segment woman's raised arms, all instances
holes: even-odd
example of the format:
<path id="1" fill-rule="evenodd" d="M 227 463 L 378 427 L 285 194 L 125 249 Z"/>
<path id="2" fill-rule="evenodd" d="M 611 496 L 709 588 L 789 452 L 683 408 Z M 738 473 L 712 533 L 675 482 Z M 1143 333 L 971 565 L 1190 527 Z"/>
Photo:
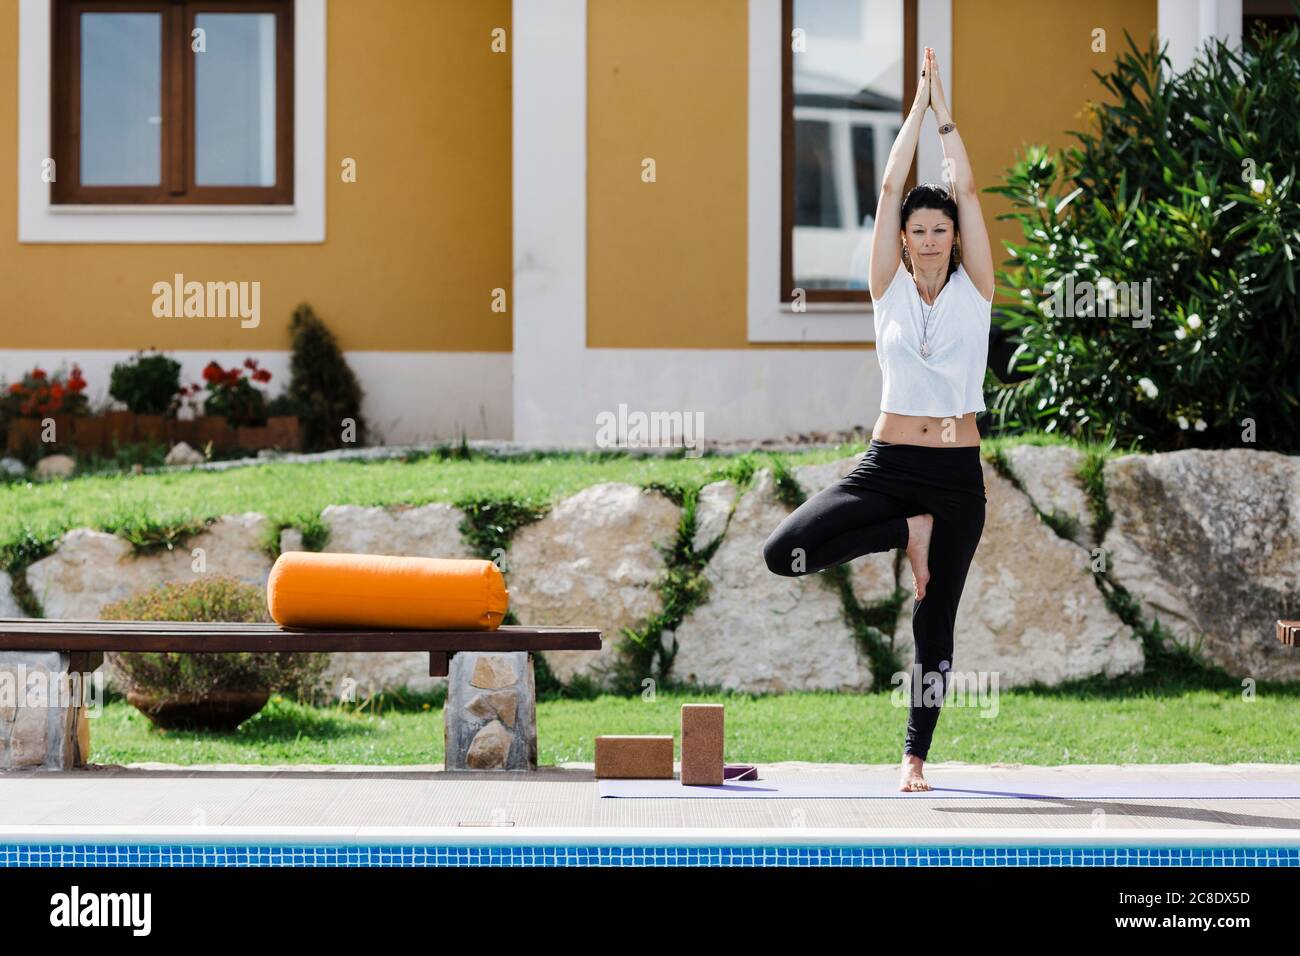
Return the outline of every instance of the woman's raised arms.
<path id="1" fill-rule="evenodd" d="M 995 290 L 995 279 L 990 242 L 984 221 L 972 170 L 958 130 L 955 128 L 940 137 L 950 189 L 958 209 L 962 265 L 983 298 L 992 302 Z M 930 104 L 940 125 L 951 122 L 951 114 L 946 103 L 932 52 L 928 47 L 926 53 L 927 72 L 932 79 Z"/>
<path id="2" fill-rule="evenodd" d="M 875 219 L 869 270 L 869 287 L 872 296 L 877 299 L 882 297 L 896 274 L 900 260 L 900 248 L 899 233 L 901 229 L 899 218 L 902 192 L 914 155 L 920 127 L 931 98 L 930 72 L 924 65 L 912 107 L 893 144 L 883 174 Z"/>

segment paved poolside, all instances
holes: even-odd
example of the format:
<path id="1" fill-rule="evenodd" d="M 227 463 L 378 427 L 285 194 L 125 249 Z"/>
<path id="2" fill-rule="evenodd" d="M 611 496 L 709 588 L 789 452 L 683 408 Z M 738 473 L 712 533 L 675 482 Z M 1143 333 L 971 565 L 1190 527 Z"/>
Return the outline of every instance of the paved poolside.
<path id="1" fill-rule="evenodd" d="M 814 841 L 846 835 L 898 843 L 968 839 L 980 842 L 1088 842 L 1300 846 L 1300 799 L 1048 799 L 944 797 L 869 799 L 601 799 L 590 763 L 545 766 L 534 772 L 445 772 L 439 764 L 371 767 L 350 765 L 181 765 L 152 764 L 96 765 L 73 771 L 11 771 L 0 774 L 0 840 L 97 836 L 206 839 L 300 836 L 358 839 L 404 837 L 516 842 L 540 834 L 563 838 L 639 834 L 695 839 L 743 836 L 756 840 L 792 837 Z M 1300 784 L 1300 766 L 1264 764 L 1104 765 L 1045 767 L 999 764 L 983 766 L 952 762 L 927 765 L 931 784 L 958 786 L 975 781 L 1013 791 L 1030 771 L 1086 779 L 1102 775 L 1185 782 L 1191 794 L 1199 781 L 1268 780 Z M 759 764 L 760 775 L 829 775 L 840 780 L 869 775 L 896 781 L 897 766 L 787 763 Z"/>

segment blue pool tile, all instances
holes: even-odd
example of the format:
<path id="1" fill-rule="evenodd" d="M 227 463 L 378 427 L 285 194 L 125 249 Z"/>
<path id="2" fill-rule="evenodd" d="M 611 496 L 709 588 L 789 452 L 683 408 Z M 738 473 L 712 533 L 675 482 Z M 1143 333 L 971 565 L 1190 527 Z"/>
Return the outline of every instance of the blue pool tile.
<path id="1" fill-rule="evenodd" d="M 889 867 L 978 866 L 1120 867 L 1133 866 L 1300 866 L 1300 848 L 995 847 L 733 846 L 678 846 L 624 847 L 598 846 L 533 847 L 523 846 L 405 846 L 181 844 L 170 845 L 54 844 L 0 844 L 0 867 L 90 866 L 94 867 L 297 866 L 414 867 L 437 866 L 609 866 L 620 867 L 667 866 L 721 867 L 732 866 L 885 866 Z"/>

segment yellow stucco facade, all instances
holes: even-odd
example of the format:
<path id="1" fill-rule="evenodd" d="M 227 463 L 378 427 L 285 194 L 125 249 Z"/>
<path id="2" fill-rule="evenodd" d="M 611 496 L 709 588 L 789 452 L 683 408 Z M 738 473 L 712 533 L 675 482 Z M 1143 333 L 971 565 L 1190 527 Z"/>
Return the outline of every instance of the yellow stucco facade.
<path id="1" fill-rule="evenodd" d="M 6 296 L 0 348 L 21 349 L 285 349 L 287 320 L 298 301 L 309 300 L 349 350 L 510 352 L 511 314 L 492 311 L 493 289 L 512 289 L 511 61 L 490 47 L 492 29 L 511 27 L 510 0 L 331 0 L 328 7 L 326 240 L 323 244 L 253 245 L 26 244 L 17 242 L 15 189 L 0 190 L 0 264 Z M 800 345 L 748 342 L 746 331 L 747 0 L 660 0 L 646 4 L 593 0 L 588 4 L 587 227 L 587 345 L 602 348 L 760 349 Z M 954 0 L 952 106 L 981 186 L 992 184 L 1026 142 L 1066 145 L 1085 101 L 1105 93 L 1088 70 L 1104 70 L 1124 44 L 1124 28 L 1142 41 L 1156 26 L 1156 0 L 1102 0 L 1086 5 L 1024 0 Z M 192 280 L 260 280 L 263 320 L 256 330 L 211 320 L 158 319 L 151 313 L 152 285 L 179 273 Z M 17 0 L 0 0 L 0 63 L 17 60 Z M 17 130 L 17 79 L 13 68 L 0 72 L 0 129 Z M 998 197 L 983 197 L 996 258 L 1018 227 L 994 218 L 1008 207 Z M 348 156 L 358 161 L 358 182 L 342 183 L 338 165 Z M 1107 53 L 1092 52 L 1092 30 L 1107 31 Z M 642 181 L 644 159 L 655 160 L 657 182 Z M 861 343 L 812 343 L 802 348 L 862 348 Z M 15 149 L 4 160 L 15 176 L 32 174 L 15 168 Z"/>

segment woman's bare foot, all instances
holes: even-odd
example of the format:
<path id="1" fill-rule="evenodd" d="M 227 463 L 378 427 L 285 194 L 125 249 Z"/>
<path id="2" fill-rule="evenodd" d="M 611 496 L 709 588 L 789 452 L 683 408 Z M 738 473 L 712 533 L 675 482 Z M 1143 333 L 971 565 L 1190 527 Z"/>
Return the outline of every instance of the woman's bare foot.
<path id="1" fill-rule="evenodd" d="M 923 760 L 913 755 L 904 755 L 899 791 L 928 791 L 934 788 L 923 778 Z"/>
<path id="2" fill-rule="evenodd" d="M 915 595 L 917 600 L 923 599 L 930 575 L 928 568 L 928 552 L 933 524 L 933 516 L 928 513 L 907 518 L 909 536 L 906 553 L 910 561 L 915 583 Z"/>

